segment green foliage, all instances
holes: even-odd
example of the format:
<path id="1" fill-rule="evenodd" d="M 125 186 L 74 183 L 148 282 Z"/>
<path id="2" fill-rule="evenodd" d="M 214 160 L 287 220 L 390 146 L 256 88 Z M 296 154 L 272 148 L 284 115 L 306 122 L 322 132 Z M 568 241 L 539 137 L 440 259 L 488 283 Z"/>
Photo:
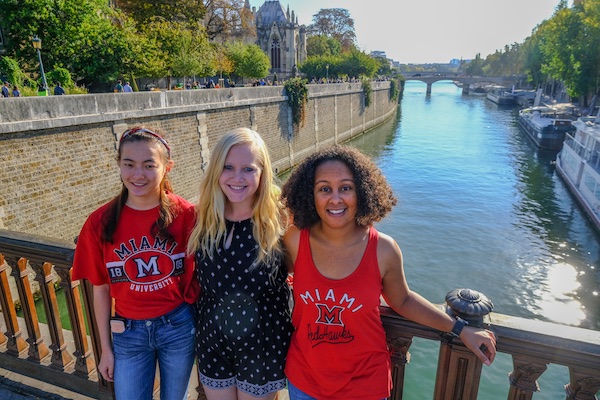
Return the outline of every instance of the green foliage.
<path id="1" fill-rule="evenodd" d="M 132 17 L 139 26 L 152 23 L 155 18 L 159 17 L 164 20 L 173 22 L 194 24 L 203 19 L 206 12 L 206 8 L 203 1 L 195 0 L 147 0 L 143 1 L 135 0 L 119 0 L 118 3 L 119 8 Z"/>
<path id="2" fill-rule="evenodd" d="M 203 76 L 213 75 L 215 71 L 213 67 L 215 55 L 214 49 L 210 44 L 201 25 L 197 24 L 194 30 L 189 29 L 189 24 L 155 19 L 152 23 L 145 26 L 142 32 L 147 41 L 141 46 L 148 62 L 144 66 L 139 68 L 137 75 L 152 77 L 175 76 L 190 76 L 194 75 Z"/>
<path id="3" fill-rule="evenodd" d="M 4 56 L 0 59 L 0 74 L 7 76 L 8 82 L 22 86 L 26 79 L 25 75 L 20 68 L 18 62 L 12 58 Z"/>
<path id="4" fill-rule="evenodd" d="M 74 83 L 68 70 L 64 68 L 60 67 L 56 67 L 55 69 L 51 71 L 46 74 L 47 82 L 50 87 L 57 84 L 59 81 L 65 89 L 75 87 Z"/>
<path id="5" fill-rule="evenodd" d="M 478 53 L 475 58 L 474 60 L 473 60 L 466 66 L 465 71 L 468 75 L 477 76 L 484 76 L 483 67 L 484 64 L 481 58 L 481 55 Z"/>
<path id="6" fill-rule="evenodd" d="M 364 76 L 370 78 L 374 77 L 380 66 L 379 62 L 362 51 L 355 50 L 343 54 L 341 63 L 340 64 L 340 69 L 346 74 L 351 77 L 357 77 Z"/>
<path id="7" fill-rule="evenodd" d="M 379 64 L 376 74 L 382 76 L 391 76 L 392 74 L 392 67 L 389 60 L 384 57 L 373 57 Z"/>
<path id="8" fill-rule="evenodd" d="M 355 43 L 356 37 L 354 26 L 354 20 L 352 19 L 348 10 L 340 8 L 333 8 L 329 9 L 321 9 L 317 14 L 313 15 L 313 22 L 308 28 L 310 35 L 320 35 L 333 38 L 340 43 L 344 52 L 347 52 L 356 49 Z"/>
<path id="9" fill-rule="evenodd" d="M 316 56 L 338 56 L 342 53 L 342 48 L 341 44 L 337 39 L 323 35 L 314 35 L 307 38 L 307 57 Z"/>
<path id="10" fill-rule="evenodd" d="M 37 55 L 32 46 L 31 38 L 36 35 L 42 40 L 42 49 L 41 53 L 45 68 L 50 71 L 59 66 L 67 68 L 77 80 L 90 81 L 108 81 L 116 77 L 130 59 L 131 47 L 124 30 L 114 25 L 113 21 L 122 20 L 121 15 L 110 7 L 105 0 L 64 0 L 60 1 L 38 0 L 17 1 L 13 0 L 0 0 L 0 7 L 3 11 L 2 19 L 5 26 L 10 27 L 6 33 L 6 52 L 12 55 L 23 65 L 29 66 L 29 72 L 37 73 Z"/>
<path id="11" fill-rule="evenodd" d="M 342 57 L 338 56 L 313 56 L 308 58 L 299 66 L 299 70 L 307 76 L 309 81 L 313 79 L 319 80 L 328 76 L 330 78 L 336 78 L 345 72 L 341 69 Z"/>
<path id="12" fill-rule="evenodd" d="M 390 83 L 389 96 L 390 101 L 395 102 L 399 99 L 400 89 L 400 83 L 398 78 L 390 79 Z"/>
<path id="13" fill-rule="evenodd" d="M 361 81 L 361 85 L 363 90 L 364 99 L 364 103 L 365 107 L 369 107 L 372 101 L 372 90 L 371 81 L 368 79 L 363 78 Z"/>
<path id="14" fill-rule="evenodd" d="M 308 96 L 307 80 L 299 77 L 295 77 L 286 81 L 284 85 L 288 99 L 288 103 L 292 111 L 292 116 L 293 124 L 300 127 L 304 126 L 306 107 Z"/>
<path id="15" fill-rule="evenodd" d="M 227 43 L 225 53 L 226 55 L 232 63 L 232 75 L 245 78 L 251 78 L 258 79 L 266 77 L 269 73 L 270 65 L 270 61 L 268 57 L 257 44 L 247 44 L 239 41 Z"/>

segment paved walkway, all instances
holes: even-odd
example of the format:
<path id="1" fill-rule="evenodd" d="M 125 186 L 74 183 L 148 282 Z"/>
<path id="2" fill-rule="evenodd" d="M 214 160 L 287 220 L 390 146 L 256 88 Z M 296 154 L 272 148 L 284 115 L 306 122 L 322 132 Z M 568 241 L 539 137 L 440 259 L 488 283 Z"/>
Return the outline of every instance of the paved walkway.
<path id="1" fill-rule="evenodd" d="M 0 368 L 0 400 L 94 400 L 93 398 L 55 386 L 21 375 L 15 373 L 6 369 Z M 193 376 L 196 373 L 194 369 L 190 383 L 190 392 L 189 399 L 195 399 L 197 381 Z M 277 400 L 289 400 L 287 390 L 283 390 L 278 393 Z"/>
<path id="2" fill-rule="evenodd" d="M 5 400 L 93 400 L 92 398 L 58 387 L 21 375 L 15 373 L 6 369 L 0 368 L 0 399 Z"/>

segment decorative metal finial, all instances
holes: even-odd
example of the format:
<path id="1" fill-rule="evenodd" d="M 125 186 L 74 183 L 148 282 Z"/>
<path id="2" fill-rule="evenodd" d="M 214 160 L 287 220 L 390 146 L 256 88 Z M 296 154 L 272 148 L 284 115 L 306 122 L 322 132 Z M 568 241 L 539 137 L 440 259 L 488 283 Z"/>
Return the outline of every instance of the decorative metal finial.
<path id="1" fill-rule="evenodd" d="M 483 318 L 493 310 L 493 303 L 483 294 L 474 290 L 462 288 L 464 289 L 456 289 L 448 293 L 445 299 L 447 304 L 446 311 L 448 314 L 454 317 L 458 316 L 468 322 L 470 326 L 481 327 L 483 326 Z"/>

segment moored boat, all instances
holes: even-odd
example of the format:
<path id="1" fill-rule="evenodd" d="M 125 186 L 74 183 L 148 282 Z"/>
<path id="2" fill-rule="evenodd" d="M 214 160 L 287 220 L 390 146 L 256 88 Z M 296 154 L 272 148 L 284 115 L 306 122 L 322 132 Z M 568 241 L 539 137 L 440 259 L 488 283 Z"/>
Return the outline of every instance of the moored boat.
<path id="1" fill-rule="evenodd" d="M 575 131 L 575 127 L 572 125 L 574 118 L 568 111 L 557 107 L 541 106 L 523 108 L 519 113 L 518 120 L 519 124 L 535 144 L 537 146 L 543 149 L 558 150 L 562 148 L 563 143 L 566 133 Z"/>
<path id="2" fill-rule="evenodd" d="M 510 91 L 503 87 L 497 87 L 487 92 L 487 99 L 499 105 L 516 105 L 516 98 L 514 94 Z"/>
<path id="3" fill-rule="evenodd" d="M 581 117 L 572 125 L 577 129 L 573 135 L 567 133 L 562 149 L 558 154 L 556 160 L 556 170 L 596 228 L 600 233 L 600 111 L 596 117 Z"/>

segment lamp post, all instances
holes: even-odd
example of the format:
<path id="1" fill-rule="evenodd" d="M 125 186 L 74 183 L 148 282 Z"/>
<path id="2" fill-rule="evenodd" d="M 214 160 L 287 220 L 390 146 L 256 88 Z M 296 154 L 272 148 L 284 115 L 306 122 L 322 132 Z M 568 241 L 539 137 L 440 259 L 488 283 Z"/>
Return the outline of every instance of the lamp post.
<path id="1" fill-rule="evenodd" d="M 328 78 L 329 64 L 327 64 L 326 67 L 326 83 L 328 83 Z"/>
<path id="2" fill-rule="evenodd" d="M 45 74 L 41 56 L 41 40 L 37 35 L 32 38 L 32 43 L 35 50 L 36 48 L 40 67 L 40 68 L 43 84 L 43 91 L 45 91 L 47 96 L 47 92 L 48 88 Z"/>

